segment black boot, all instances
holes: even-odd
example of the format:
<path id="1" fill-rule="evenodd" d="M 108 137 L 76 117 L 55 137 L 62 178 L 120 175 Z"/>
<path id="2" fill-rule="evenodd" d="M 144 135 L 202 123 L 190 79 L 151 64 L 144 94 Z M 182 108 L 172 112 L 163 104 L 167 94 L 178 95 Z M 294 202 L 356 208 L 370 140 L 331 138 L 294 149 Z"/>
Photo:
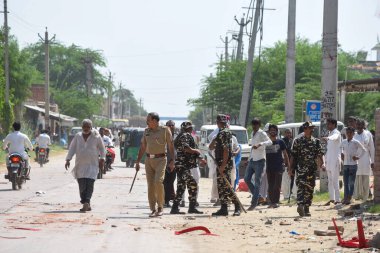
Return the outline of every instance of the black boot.
<path id="1" fill-rule="evenodd" d="M 299 204 L 297 208 L 298 215 L 299 214 L 301 217 L 305 216 L 305 212 L 304 207 L 302 204 Z"/>
<path id="2" fill-rule="evenodd" d="M 310 211 L 309 210 L 309 206 L 304 206 L 304 210 L 305 216 L 306 216 L 310 217 L 311 215 Z"/>
<path id="3" fill-rule="evenodd" d="M 178 203 L 174 202 L 171 209 L 170 214 L 185 214 L 184 212 L 180 212 L 179 208 L 178 207 Z"/>
<path id="4" fill-rule="evenodd" d="M 241 208 L 239 203 L 237 203 L 239 202 L 235 203 L 235 210 L 233 214 L 233 216 L 240 216 L 241 212 Z"/>
<path id="5" fill-rule="evenodd" d="M 212 216 L 228 216 L 228 209 L 227 204 L 221 204 L 221 207 L 217 212 L 213 213 L 212 212 Z"/>
<path id="6" fill-rule="evenodd" d="M 196 207 L 196 202 L 190 202 L 188 212 L 190 214 L 203 214 L 203 212 L 197 210 Z"/>

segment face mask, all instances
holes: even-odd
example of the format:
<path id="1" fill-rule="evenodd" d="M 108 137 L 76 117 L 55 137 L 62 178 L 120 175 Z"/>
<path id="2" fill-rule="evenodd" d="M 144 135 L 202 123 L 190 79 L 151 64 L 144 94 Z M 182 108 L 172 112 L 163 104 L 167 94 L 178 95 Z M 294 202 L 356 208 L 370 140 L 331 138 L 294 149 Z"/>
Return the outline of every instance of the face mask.
<path id="1" fill-rule="evenodd" d="M 87 131 L 82 130 L 83 134 L 88 134 L 92 131 L 90 130 L 85 130 Z"/>

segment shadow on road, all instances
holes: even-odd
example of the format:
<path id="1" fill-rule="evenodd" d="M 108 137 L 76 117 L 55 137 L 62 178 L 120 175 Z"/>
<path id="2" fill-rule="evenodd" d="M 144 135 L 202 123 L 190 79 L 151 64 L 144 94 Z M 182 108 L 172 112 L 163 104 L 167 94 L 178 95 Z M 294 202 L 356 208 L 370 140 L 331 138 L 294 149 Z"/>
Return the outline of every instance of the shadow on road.
<path id="1" fill-rule="evenodd" d="M 42 213 L 53 214 L 58 214 L 73 213 L 82 213 L 78 210 L 79 211 L 69 210 L 61 210 L 63 211 L 58 210 L 56 211 L 46 211 Z"/>
<path id="2" fill-rule="evenodd" d="M 13 191 L 12 189 L 0 189 L 0 192 L 4 192 Z"/>

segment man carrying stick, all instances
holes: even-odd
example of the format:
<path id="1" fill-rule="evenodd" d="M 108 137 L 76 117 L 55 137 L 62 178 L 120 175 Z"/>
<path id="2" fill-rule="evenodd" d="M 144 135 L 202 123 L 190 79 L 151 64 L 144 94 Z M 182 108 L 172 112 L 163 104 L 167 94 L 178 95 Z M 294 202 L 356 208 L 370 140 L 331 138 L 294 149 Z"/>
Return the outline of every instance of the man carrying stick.
<path id="1" fill-rule="evenodd" d="M 145 152 L 146 154 L 145 166 L 148 189 L 148 198 L 151 211 L 150 217 L 159 216 L 163 216 L 164 194 L 164 187 L 163 183 L 167 161 L 166 158 L 166 154 L 167 148 L 171 158 L 174 158 L 174 149 L 172 135 L 167 126 L 159 126 L 159 115 L 153 111 L 147 115 L 147 127 L 145 130 L 143 137 L 141 141 L 141 145 L 136 162 L 136 171 L 140 170 L 140 162 Z M 168 161 L 170 170 L 174 171 L 174 160 L 172 159 Z M 156 203 L 158 208 L 156 210 Z"/>
<path id="2" fill-rule="evenodd" d="M 217 185 L 221 207 L 221 209 L 211 215 L 216 216 L 228 216 L 228 208 L 227 204 L 229 199 L 231 199 L 235 206 L 234 216 L 239 216 L 241 212 L 240 204 L 230 185 L 231 179 L 231 171 L 233 167 L 232 154 L 231 140 L 232 136 L 231 132 L 227 129 L 227 116 L 220 113 L 217 117 L 217 125 L 220 130 L 215 139 L 211 143 L 209 147 L 211 150 L 215 149 L 215 159 L 217 166 Z M 225 177 L 228 180 L 225 183 Z"/>

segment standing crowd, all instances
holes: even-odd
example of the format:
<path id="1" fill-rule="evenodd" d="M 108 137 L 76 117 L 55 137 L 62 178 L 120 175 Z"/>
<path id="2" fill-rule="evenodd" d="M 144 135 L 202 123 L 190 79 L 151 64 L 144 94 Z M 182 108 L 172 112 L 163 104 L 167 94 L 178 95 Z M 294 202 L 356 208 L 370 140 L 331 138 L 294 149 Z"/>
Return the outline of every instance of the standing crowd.
<path id="1" fill-rule="evenodd" d="M 251 150 L 244 177 L 244 181 L 252 195 L 248 211 L 255 210 L 259 204 L 268 204 L 269 208 L 279 208 L 281 191 L 286 199 L 290 199 L 292 192 L 296 191 L 297 211 L 300 216 L 311 216 L 310 212 L 318 171 L 326 171 L 328 179 L 329 200 L 325 205 L 336 204 L 350 204 L 353 198 L 359 200 L 367 201 L 370 191 L 370 177 L 374 164 L 374 141 L 371 133 L 367 130 L 365 121 L 350 116 L 348 126 L 339 132 L 336 119 L 327 119 L 328 136 L 318 139 L 313 136 L 315 125 L 311 122 L 305 122 L 300 128 L 299 135 L 293 138 L 291 129 L 286 129 L 282 138 L 279 133 L 278 126 L 274 124 L 267 124 L 264 130 L 261 129 L 261 122 L 259 118 L 254 118 L 251 122 L 253 131 L 251 135 Z M 160 126 L 158 113 L 149 113 L 147 117 L 147 127 L 143 136 L 136 166 L 137 171 L 140 167 L 139 163 L 145 153 L 147 157 L 146 164 L 147 169 L 148 197 L 152 216 L 162 216 L 164 207 L 171 207 L 170 214 L 185 214 L 178 208 L 185 205 L 184 197 L 186 188 L 188 189 L 189 208 L 188 213 L 202 214 L 197 208 L 199 204 L 197 200 L 199 189 L 199 171 L 198 164 L 206 164 L 196 144 L 196 137 L 192 136 L 193 126 L 190 121 L 185 121 L 181 125 L 179 134 L 175 132 L 175 125 L 173 121 L 166 122 L 166 126 Z M 216 119 L 217 127 L 208 137 L 210 142 L 209 147 L 208 157 L 215 166 L 215 174 L 210 167 L 213 178 L 213 189 L 211 195 L 211 202 L 215 202 L 214 206 L 221 206 L 212 216 L 228 216 L 228 207 L 231 202 L 234 206 L 233 216 L 239 216 L 241 211 L 241 204 L 235 193 L 236 185 L 239 178 L 235 158 L 239 152 L 239 146 L 229 129 L 229 119 L 227 115 L 219 114 Z M 339 179 L 341 170 L 343 170 L 344 198 L 340 199 L 340 184 Z M 175 191 L 174 182 L 177 177 L 177 190 Z M 172 199 L 174 204 L 169 205 Z"/>

